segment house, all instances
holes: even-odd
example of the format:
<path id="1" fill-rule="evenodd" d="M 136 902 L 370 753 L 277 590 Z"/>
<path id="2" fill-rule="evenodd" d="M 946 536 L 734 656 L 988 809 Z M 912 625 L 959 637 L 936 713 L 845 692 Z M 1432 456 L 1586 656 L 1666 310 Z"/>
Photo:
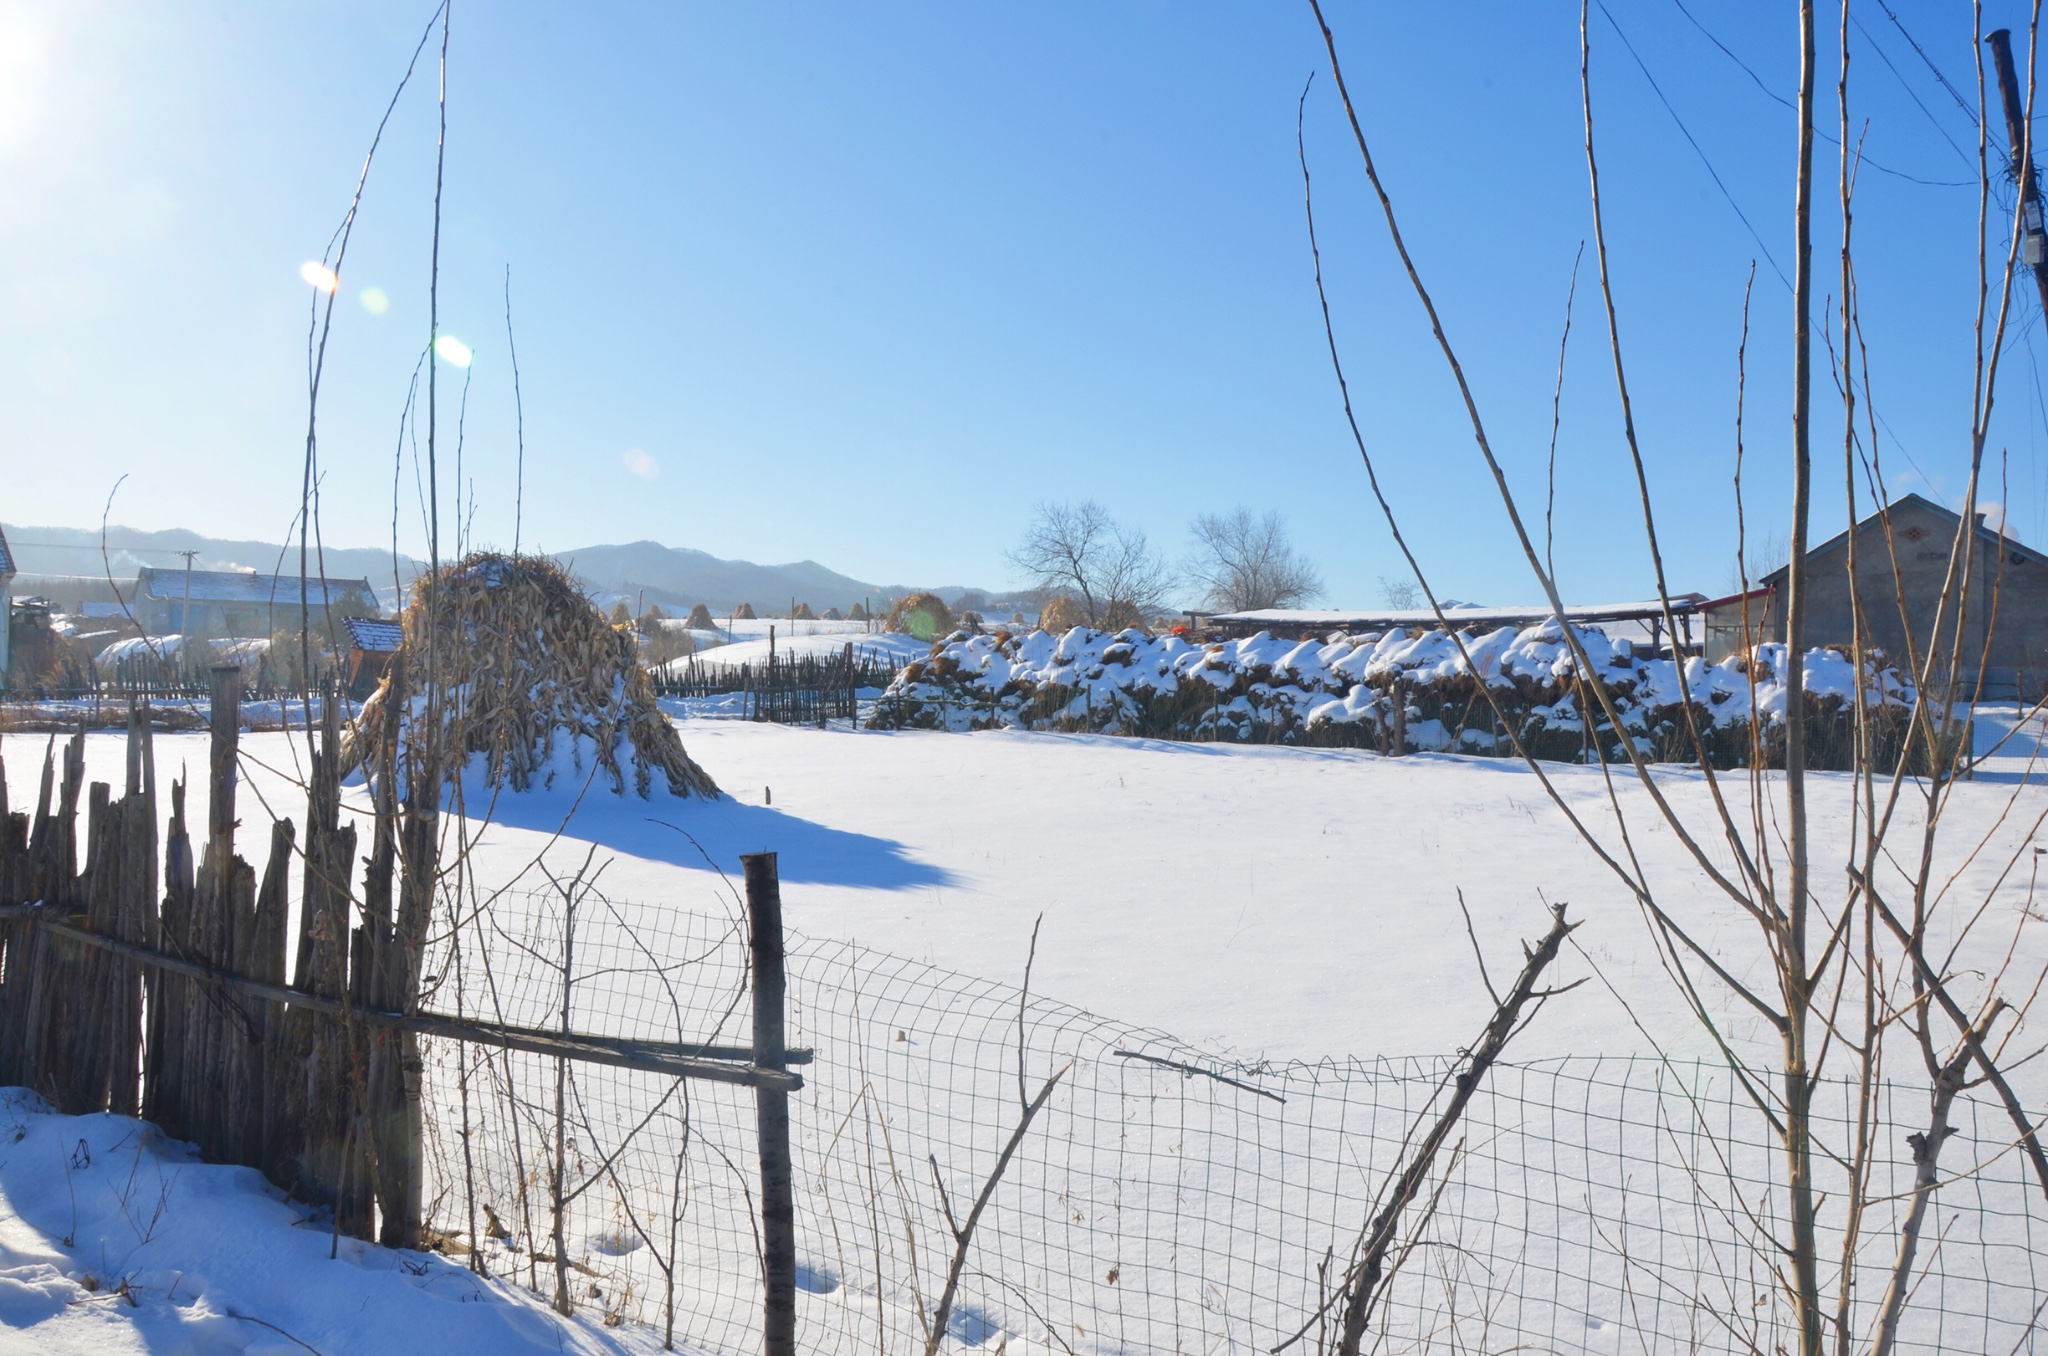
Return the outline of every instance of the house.
<path id="1" fill-rule="evenodd" d="M 2048 557 L 1985 525 L 1979 513 L 1970 533 L 1969 592 L 1964 597 L 1960 580 L 1948 581 L 1950 558 L 1962 521 L 1960 514 L 1915 494 L 1908 494 L 1807 553 L 1805 641 L 1810 646 L 1850 644 L 1854 638 L 1848 547 L 1855 543 L 1855 601 L 1862 615 L 1862 641 L 1904 667 L 1912 658 L 1925 659 L 1939 611 L 1945 640 L 1936 671 L 1945 671 L 1959 599 L 1964 625 L 1960 661 L 1963 685 L 1975 691 L 1981 673 L 1985 697 L 2034 700 L 2048 690 Z M 1703 604 L 1709 660 L 1747 649 L 1746 639 L 1784 640 L 1784 588 L 1788 566 L 1765 575 L 1754 590 Z"/>
<path id="2" fill-rule="evenodd" d="M 400 622 L 361 618 L 349 618 L 343 621 L 351 642 L 345 681 L 349 696 L 358 702 L 367 699 L 387 673 L 402 643 L 402 628 Z"/>
<path id="3" fill-rule="evenodd" d="M 268 636 L 279 629 L 295 629 L 301 601 L 301 581 L 297 575 L 261 575 L 256 573 L 141 567 L 131 604 L 139 623 L 150 635 L 191 634 L 211 636 Z M 306 581 L 306 596 L 318 622 L 329 609 L 344 615 L 374 614 L 379 610 L 376 596 L 367 579 L 311 579 Z"/>
<path id="4" fill-rule="evenodd" d="M 5 688 L 9 669 L 13 582 L 17 572 L 15 562 L 5 538 L 4 531 L 0 531 L 0 688 Z"/>

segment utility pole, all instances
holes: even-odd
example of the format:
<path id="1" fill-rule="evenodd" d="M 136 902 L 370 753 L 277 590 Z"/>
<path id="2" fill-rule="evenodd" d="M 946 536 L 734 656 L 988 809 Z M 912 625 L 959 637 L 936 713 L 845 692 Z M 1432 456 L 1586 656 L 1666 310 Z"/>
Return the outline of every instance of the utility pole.
<path id="1" fill-rule="evenodd" d="M 2021 259 L 2034 273 L 2044 309 L 2048 313 L 2048 235 L 2044 235 L 2041 201 L 2011 49 L 2009 30 L 1999 29 L 1989 34 L 1984 41 L 1992 48 L 2008 133 L 2012 170 L 2019 187 L 2023 236 Z"/>
<path id="2" fill-rule="evenodd" d="M 176 552 L 185 559 L 184 596 L 180 611 L 178 631 L 180 638 L 180 670 L 188 670 L 190 665 L 189 645 L 191 638 L 190 607 L 191 599 L 191 578 L 194 558 L 199 552 L 193 548 Z"/>

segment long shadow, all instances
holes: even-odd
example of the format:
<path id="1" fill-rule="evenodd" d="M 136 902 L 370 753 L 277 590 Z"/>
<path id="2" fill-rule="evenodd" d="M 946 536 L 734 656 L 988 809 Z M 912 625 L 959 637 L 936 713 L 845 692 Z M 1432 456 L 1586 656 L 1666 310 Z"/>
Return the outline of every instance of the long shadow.
<path id="1" fill-rule="evenodd" d="M 745 805 L 723 794 L 715 802 L 657 794 L 645 800 L 592 787 L 563 830 L 573 798 L 548 791 L 500 794 L 489 814 L 494 823 L 552 835 L 556 831 L 634 856 L 697 870 L 711 870 L 706 858 L 737 879 L 740 853 L 776 851 L 781 880 L 883 890 L 956 885 L 958 877 L 944 868 L 916 859 L 905 845 L 894 840 L 832 828 L 770 807 Z M 490 798 L 470 792 L 469 813 L 477 817 Z"/>

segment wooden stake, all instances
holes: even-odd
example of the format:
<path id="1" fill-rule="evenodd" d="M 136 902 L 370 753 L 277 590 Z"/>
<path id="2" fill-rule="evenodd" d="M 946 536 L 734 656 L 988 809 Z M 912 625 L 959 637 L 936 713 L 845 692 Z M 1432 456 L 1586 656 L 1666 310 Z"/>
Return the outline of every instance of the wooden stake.
<path id="1" fill-rule="evenodd" d="M 795 1264 L 793 1181 L 789 1132 L 788 1092 L 761 1084 L 756 1090 L 761 1189 L 764 1307 L 762 1350 L 765 1356 L 795 1356 Z M 756 1069 L 778 1072 L 785 1071 L 786 987 L 784 940 L 776 853 L 766 852 L 741 856 L 749 911 L 754 988 L 754 1043 Z"/>

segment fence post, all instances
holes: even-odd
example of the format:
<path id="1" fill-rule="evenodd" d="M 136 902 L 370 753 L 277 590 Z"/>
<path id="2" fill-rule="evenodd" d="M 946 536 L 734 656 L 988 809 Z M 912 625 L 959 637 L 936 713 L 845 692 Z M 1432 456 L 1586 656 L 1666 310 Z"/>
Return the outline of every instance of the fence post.
<path id="1" fill-rule="evenodd" d="M 793 1188 L 787 1092 L 779 1088 L 756 1087 L 757 1121 L 760 1160 L 764 1301 L 762 1353 L 766 1356 L 795 1356 L 795 1262 Z M 784 1071 L 786 992 L 784 944 L 776 853 L 764 852 L 741 856 L 749 911 L 754 993 L 754 1061 L 757 1068 Z"/>

